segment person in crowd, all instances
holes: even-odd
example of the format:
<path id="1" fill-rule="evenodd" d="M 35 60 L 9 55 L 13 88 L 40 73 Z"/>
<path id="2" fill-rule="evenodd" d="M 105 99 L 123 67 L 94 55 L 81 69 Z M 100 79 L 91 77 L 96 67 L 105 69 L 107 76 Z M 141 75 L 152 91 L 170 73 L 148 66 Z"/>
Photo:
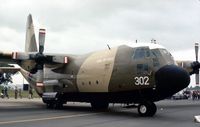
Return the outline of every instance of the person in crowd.
<path id="1" fill-rule="evenodd" d="M 17 99 L 18 95 L 18 91 L 17 86 L 15 86 L 15 90 L 14 91 L 15 95 L 15 99 Z"/>
<path id="2" fill-rule="evenodd" d="M 29 88 L 29 97 L 27 98 L 32 99 L 33 99 L 33 92 L 31 86 Z"/>
<path id="3" fill-rule="evenodd" d="M 9 100 L 8 89 L 6 86 L 4 89 L 4 96 L 8 98 Z"/>
<path id="4" fill-rule="evenodd" d="M 22 99 L 22 91 L 23 90 L 19 89 L 18 94 L 19 94 L 19 98 Z"/>

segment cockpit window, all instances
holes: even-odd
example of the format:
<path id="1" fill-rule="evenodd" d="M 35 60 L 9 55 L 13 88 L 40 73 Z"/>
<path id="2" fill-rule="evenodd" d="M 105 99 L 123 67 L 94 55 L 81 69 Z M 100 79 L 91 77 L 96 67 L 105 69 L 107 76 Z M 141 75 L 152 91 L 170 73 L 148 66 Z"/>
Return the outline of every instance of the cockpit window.
<path id="1" fill-rule="evenodd" d="M 134 55 L 133 59 L 141 59 L 146 57 L 150 57 L 150 50 L 147 48 L 137 48 L 134 53 Z"/>
<path id="2" fill-rule="evenodd" d="M 165 49 L 160 49 L 160 52 L 165 55 L 168 55 L 173 56 Z"/>
<path id="3" fill-rule="evenodd" d="M 156 67 L 160 66 L 159 58 L 161 57 L 161 53 L 160 53 L 159 49 L 152 49 L 151 51 L 153 58 L 152 56 L 153 62 L 153 66 Z"/>
<path id="4" fill-rule="evenodd" d="M 161 54 L 159 50 L 160 49 L 152 49 L 151 51 L 153 55 L 153 56 L 157 58 L 161 56 Z"/>

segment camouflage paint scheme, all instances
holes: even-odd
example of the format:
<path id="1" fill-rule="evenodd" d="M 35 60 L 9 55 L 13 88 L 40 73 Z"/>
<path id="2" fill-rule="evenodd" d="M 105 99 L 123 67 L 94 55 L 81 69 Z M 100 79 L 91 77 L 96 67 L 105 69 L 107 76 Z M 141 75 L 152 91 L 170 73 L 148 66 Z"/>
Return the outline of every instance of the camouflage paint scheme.
<path id="1" fill-rule="evenodd" d="M 111 99 L 108 101 L 113 102 L 128 102 L 133 102 L 138 101 L 134 98 L 128 98 L 128 100 L 124 99 L 131 95 L 123 96 L 124 92 L 133 95 L 138 99 L 138 95 L 141 96 L 138 91 L 142 92 L 142 90 L 154 90 L 156 87 L 154 75 L 157 70 L 166 64 L 165 60 L 161 58 L 159 60 L 160 65 L 154 68 L 153 63 L 154 59 L 152 54 L 148 57 L 144 59 L 134 59 L 134 51 L 139 47 L 132 47 L 124 45 L 109 49 L 101 51 L 95 52 L 85 55 L 78 56 L 70 55 L 64 55 L 68 57 L 68 64 L 53 64 L 45 65 L 44 74 L 44 80 L 47 81 L 44 87 L 36 87 L 35 80 L 36 74 L 31 74 L 28 72 L 32 70 L 20 70 L 29 82 L 37 91 L 41 95 L 45 92 L 57 92 L 62 93 L 65 97 L 66 101 L 83 101 L 90 102 L 96 95 L 107 98 L 109 95 L 112 99 L 113 96 L 108 94 L 110 93 L 117 97 L 119 92 L 123 98 L 119 101 L 119 98 L 115 100 Z M 143 76 L 149 76 L 149 85 L 141 85 L 139 86 L 135 85 L 135 77 L 140 77 Z M 140 74 L 137 73 L 137 64 L 148 64 L 148 69 L 146 73 L 145 71 Z M 152 49 L 165 49 L 157 44 L 146 44 L 149 45 L 154 45 Z M 164 57 L 167 58 L 168 64 L 175 64 L 175 63 L 172 57 Z M 33 68 L 25 62 L 22 62 L 22 66 L 25 68 Z M 150 50 L 148 46 L 143 46 L 148 50 Z M 134 93 L 136 90 L 136 96 Z M 81 96 L 84 97 L 81 100 Z"/>
<path id="2" fill-rule="evenodd" d="M 154 79 L 154 74 L 158 69 L 166 64 L 165 60 L 161 57 L 159 60 L 160 65 L 156 67 L 153 66 L 154 59 L 152 54 L 148 57 L 144 59 L 135 59 L 133 58 L 135 50 L 142 47 L 137 47 L 138 44 L 134 44 L 136 47 L 131 47 L 126 45 L 122 45 L 117 47 L 87 54 L 79 56 L 71 55 L 64 55 L 68 57 L 68 64 L 57 64 L 53 63 L 45 65 L 44 72 L 44 79 L 48 83 L 42 87 L 36 87 L 36 78 L 37 74 L 30 74 L 31 70 L 35 65 L 33 60 L 14 61 L 22 67 L 20 71 L 27 80 L 36 90 L 41 96 L 43 92 L 55 92 L 67 93 L 71 92 L 72 93 L 76 92 L 95 93 L 121 92 L 132 91 L 139 90 L 137 89 L 155 88 L 156 86 Z M 140 86 L 136 86 L 134 77 L 139 77 L 142 76 L 149 76 L 149 85 Z M 141 74 L 137 74 L 137 64 L 148 64 L 148 72 L 144 72 Z M 154 48 L 152 49 L 165 49 L 157 44 L 147 44 L 143 47 L 150 51 L 149 46 Z M 175 64 L 175 63 L 172 57 L 168 57 L 166 61 L 170 62 L 169 64 Z M 10 53 L 10 58 L 8 59 L 12 59 Z"/>

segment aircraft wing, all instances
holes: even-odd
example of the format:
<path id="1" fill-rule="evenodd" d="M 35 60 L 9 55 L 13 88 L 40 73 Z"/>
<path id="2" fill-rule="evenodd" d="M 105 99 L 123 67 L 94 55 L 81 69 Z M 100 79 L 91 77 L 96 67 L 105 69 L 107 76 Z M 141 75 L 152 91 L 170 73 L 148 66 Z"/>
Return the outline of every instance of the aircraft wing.
<path id="1" fill-rule="evenodd" d="M 62 54 L 46 54 L 44 53 L 45 56 L 48 56 L 46 57 L 52 59 L 50 60 L 52 63 L 56 63 L 65 64 L 69 63 L 69 59 L 71 59 L 71 56 L 70 55 Z"/>
<path id="2" fill-rule="evenodd" d="M 10 67 L 0 67 L 0 73 L 15 73 L 21 70 L 19 69 L 21 68 Z"/>
<path id="3" fill-rule="evenodd" d="M 9 52 L 0 52 L 0 63 L 12 64 L 16 64 L 17 61 L 14 59 L 12 59 L 12 52 L 8 53 Z"/>
<path id="4" fill-rule="evenodd" d="M 193 61 L 179 60 L 176 61 L 176 62 L 178 66 L 184 68 L 187 72 L 191 73 L 193 70 L 192 66 L 193 62 Z"/>
<path id="5" fill-rule="evenodd" d="M 37 59 L 41 59 L 39 58 L 38 58 L 37 54 L 39 53 L 35 52 L 27 52 L 29 53 L 23 52 L 9 52 L 11 53 L 4 52 L 0 52 L 0 63 L 12 64 L 16 64 L 23 61 L 31 60 L 35 61 Z M 65 64 L 69 62 L 70 57 L 69 55 L 61 54 L 45 54 L 45 52 L 43 57 L 44 59 L 46 64 L 52 64 L 56 63 Z"/>

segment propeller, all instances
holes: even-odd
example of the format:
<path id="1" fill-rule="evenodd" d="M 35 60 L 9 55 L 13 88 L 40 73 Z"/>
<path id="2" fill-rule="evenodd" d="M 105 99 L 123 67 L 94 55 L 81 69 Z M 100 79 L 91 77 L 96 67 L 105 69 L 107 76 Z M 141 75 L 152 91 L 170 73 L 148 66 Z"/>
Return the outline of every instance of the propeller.
<path id="1" fill-rule="evenodd" d="M 45 29 L 39 29 L 39 53 L 41 53 L 42 54 L 44 50 L 45 37 L 46 31 Z"/>
<path id="2" fill-rule="evenodd" d="M 195 53 L 196 61 L 195 61 L 191 64 L 193 71 L 192 70 L 191 74 L 195 74 L 195 80 L 197 85 L 199 85 L 199 72 L 200 64 L 198 60 L 199 44 L 199 43 L 196 42 L 195 45 Z"/>
<path id="3" fill-rule="evenodd" d="M 9 58 L 10 56 L 14 61 L 19 62 L 28 60 L 35 61 L 35 66 L 30 71 L 30 73 L 36 75 L 36 82 L 38 86 L 43 86 L 44 74 L 44 65 L 47 64 L 66 64 L 69 62 L 68 57 L 64 55 L 46 54 L 43 53 L 44 51 L 45 38 L 46 30 L 44 29 L 39 29 L 39 50 L 38 52 L 37 48 L 34 30 L 33 26 L 33 22 L 32 17 L 30 14 L 27 19 L 27 26 L 26 37 L 25 52 L 12 52 L 12 54 L 9 54 Z"/>
<path id="4" fill-rule="evenodd" d="M 44 65 L 46 61 L 46 56 L 43 54 L 44 50 L 45 37 L 46 31 L 45 29 L 39 29 L 39 51 L 36 55 L 35 57 L 36 65 L 36 69 L 35 67 L 36 73 L 36 85 L 39 86 L 43 86 L 44 72 Z"/>
<path id="5" fill-rule="evenodd" d="M 195 50 L 196 62 L 198 62 L 198 55 L 199 47 L 199 43 L 195 43 Z M 199 69 L 197 69 L 195 76 L 196 84 L 199 84 Z"/>
<path id="6" fill-rule="evenodd" d="M 66 56 L 57 56 L 47 55 L 43 54 L 44 50 L 45 38 L 46 30 L 44 29 L 39 29 L 39 52 L 35 54 L 30 55 L 31 57 L 29 58 L 35 60 L 36 64 L 34 70 L 33 68 L 32 73 L 35 73 L 36 75 L 36 86 L 42 87 L 43 85 L 44 87 L 44 64 L 47 63 L 47 64 L 50 63 L 54 62 L 55 63 L 68 63 L 68 60 Z"/>

